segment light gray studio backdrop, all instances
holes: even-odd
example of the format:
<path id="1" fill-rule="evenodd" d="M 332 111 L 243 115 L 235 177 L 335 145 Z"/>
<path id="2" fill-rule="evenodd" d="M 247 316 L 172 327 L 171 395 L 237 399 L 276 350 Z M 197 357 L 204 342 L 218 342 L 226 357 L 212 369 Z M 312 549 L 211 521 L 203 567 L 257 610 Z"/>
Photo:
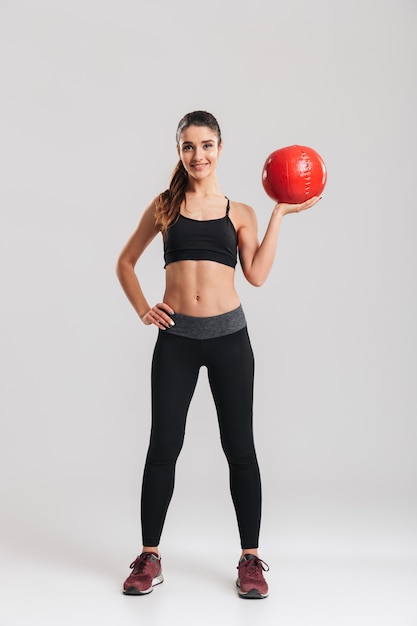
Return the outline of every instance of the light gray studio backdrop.
<path id="1" fill-rule="evenodd" d="M 288 626 L 417 625 L 416 400 L 416 28 L 416 0 L 279 0 L 190 2 L 119 0 L 3 0 L 0 4 L 1 400 L 1 625 L 53 624 L 238 623 L 248 619 Z M 191 407 L 185 445 L 178 464 L 176 490 L 161 543 L 166 582 L 147 598 L 124 598 L 119 589 L 140 546 L 139 491 L 150 426 L 150 363 L 156 331 L 141 324 L 119 286 L 113 269 L 119 252 L 136 225 L 144 206 L 166 186 L 176 161 L 175 128 L 182 114 L 202 107 L 218 117 L 225 139 L 218 175 L 224 194 L 255 207 L 262 237 L 273 205 L 261 186 L 261 169 L 268 154 L 279 147 L 296 143 L 314 147 L 328 163 L 328 183 L 321 202 L 309 212 L 284 218 L 274 269 L 261 289 L 248 285 L 237 268 L 237 280 L 256 356 L 255 435 L 263 479 L 264 505 L 260 555 L 270 564 L 271 597 L 261 604 L 238 601 L 233 587 L 239 543 L 213 405 L 204 370 Z M 137 267 L 149 302 L 161 301 L 164 283 L 161 240 L 154 241 Z"/>

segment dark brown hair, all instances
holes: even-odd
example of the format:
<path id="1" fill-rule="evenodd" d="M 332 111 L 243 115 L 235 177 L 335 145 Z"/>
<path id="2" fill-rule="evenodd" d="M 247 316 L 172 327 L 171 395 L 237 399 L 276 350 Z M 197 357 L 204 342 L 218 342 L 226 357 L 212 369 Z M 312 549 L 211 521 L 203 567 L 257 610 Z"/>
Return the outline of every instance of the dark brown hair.
<path id="1" fill-rule="evenodd" d="M 156 199 L 155 214 L 155 222 L 163 234 L 179 214 L 180 206 L 184 199 L 188 181 L 188 175 L 180 159 L 172 174 L 168 189 L 161 193 Z M 190 126 L 205 126 L 211 129 L 218 136 L 218 146 L 222 141 L 220 128 L 217 121 L 213 115 L 205 111 L 195 111 L 185 115 L 179 122 L 176 133 L 176 141 L 178 146 L 182 132 Z"/>

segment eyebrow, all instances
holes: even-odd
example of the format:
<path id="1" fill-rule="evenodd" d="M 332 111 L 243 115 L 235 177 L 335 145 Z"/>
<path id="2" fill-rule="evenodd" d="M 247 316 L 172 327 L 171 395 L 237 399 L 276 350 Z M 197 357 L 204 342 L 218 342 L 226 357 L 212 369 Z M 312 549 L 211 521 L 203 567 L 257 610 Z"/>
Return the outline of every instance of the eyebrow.
<path id="1" fill-rule="evenodd" d="M 214 143 L 215 141 L 215 139 L 208 139 L 206 140 L 199 142 L 203 144 L 206 143 Z M 185 141 L 181 143 L 183 144 L 181 145 L 194 145 L 194 143 L 190 141 Z"/>

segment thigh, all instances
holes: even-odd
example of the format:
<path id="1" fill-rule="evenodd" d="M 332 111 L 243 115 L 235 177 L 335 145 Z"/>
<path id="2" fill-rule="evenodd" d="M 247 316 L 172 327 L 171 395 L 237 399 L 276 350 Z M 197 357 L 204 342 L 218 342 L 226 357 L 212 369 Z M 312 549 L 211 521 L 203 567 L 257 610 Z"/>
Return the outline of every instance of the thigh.
<path id="1" fill-rule="evenodd" d="M 169 456 L 178 454 L 183 440 L 187 413 L 195 388 L 199 372 L 198 351 L 193 340 L 160 331 L 155 347 L 152 362 L 152 410 L 151 453 L 165 459 Z"/>
<path id="2" fill-rule="evenodd" d="M 207 363 L 210 384 L 217 410 L 222 441 L 226 452 L 233 452 L 233 456 L 241 457 L 253 452 L 253 395 L 254 361 L 252 349 L 246 327 L 240 331 L 212 341 L 210 348 L 210 358 Z"/>

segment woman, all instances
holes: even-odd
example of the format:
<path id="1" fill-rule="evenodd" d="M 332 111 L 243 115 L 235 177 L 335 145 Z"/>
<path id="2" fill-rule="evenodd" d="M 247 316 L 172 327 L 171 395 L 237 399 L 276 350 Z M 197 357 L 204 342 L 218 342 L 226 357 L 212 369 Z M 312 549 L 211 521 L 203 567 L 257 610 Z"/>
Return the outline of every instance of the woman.
<path id="1" fill-rule="evenodd" d="M 159 544 L 167 510 L 174 488 L 175 464 L 183 443 L 187 411 L 195 388 L 200 367 L 206 365 L 219 422 L 221 441 L 230 469 L 230 489 L 236 513 L 242 551 L 238 565 L 237 592 L 243 598 L 265 598 L 268 594 L 268 586 L 262 573 L 269 567 L 259 558 L 258 547 L 261 513 L 261 484 L 252 431 L 253 377 L 253 356 L 243 311 L 234 284 L 234 273 L 238 253 L 244 276 L 252 284 L 259 287 L 268 276 L 274 259 L 281 220 L 285 214 L 309 208 L 317 202 L 317 197 L 299 205 L 275 204 L 262 244 L 258 242 L 256 217 L 253 209 L 244 204 L 230 201 L 221 192 L 216 173 L 222 142 L 220 128 L 215 118 L 204 110 L 186 114 L 179 123 L 176 137 L 179 160 L 168 189 L 153 200 L 143 213 L 137 228 L 120 255 L 117 265 L 117 275 L 128 298 L 144 324 L 156 326 L 159 330 L 152 362 L 152 428 L 142 483 L 141 512 L 143 548 L 141 553 L 131 565 L 132 572 L 124 584 L 124 594 L 145 595 L 163 581 Z M 135 272 L 135 264 L 146 248 L 160 232 L 163 238 L 166 275 L 166 285 L 163 301 L 151 307 L 146 300 Z"/>

